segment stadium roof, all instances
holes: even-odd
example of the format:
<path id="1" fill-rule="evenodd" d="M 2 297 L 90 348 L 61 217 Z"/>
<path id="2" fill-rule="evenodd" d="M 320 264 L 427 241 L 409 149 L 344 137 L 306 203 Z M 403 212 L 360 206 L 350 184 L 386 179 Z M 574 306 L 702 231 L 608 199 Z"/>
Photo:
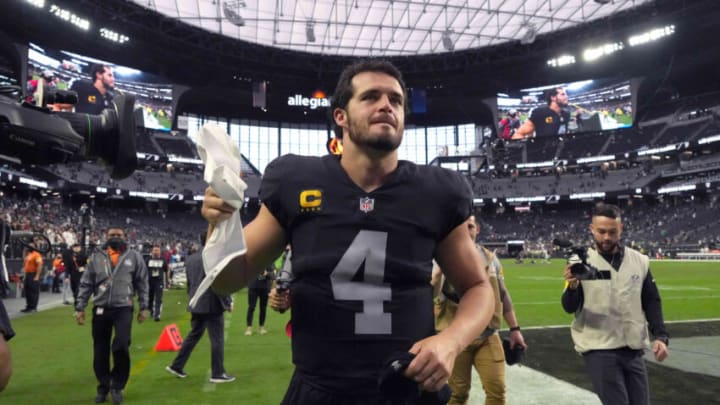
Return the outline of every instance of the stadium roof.
<path id="1" fill-rule="evenodd" d="M 367 56 L 404 56 L 439 53 L 484 47 L 519 40 L 523 43 L 532 43 L 537 35 L 567 28 L 590 21 L 600 19 L 621 11 L 639 6 L 651 0 L 528 0 L 317 0 L 133 0 L 134 3 L 209 31 L 232 38 L 274 47 L 328 55 Z"/>

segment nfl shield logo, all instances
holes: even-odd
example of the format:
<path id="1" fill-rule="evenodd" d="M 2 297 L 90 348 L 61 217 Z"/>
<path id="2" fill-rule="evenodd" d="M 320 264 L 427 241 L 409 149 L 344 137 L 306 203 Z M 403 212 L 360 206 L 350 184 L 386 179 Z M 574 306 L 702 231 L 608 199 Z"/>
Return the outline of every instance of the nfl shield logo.
<path id="1" fill-rule="evenodd" d="M 367 213 L 374 210 L 374 199 L 368 197 L 364 197 L 359 199 L 359 207 L 361 211 Z"/>

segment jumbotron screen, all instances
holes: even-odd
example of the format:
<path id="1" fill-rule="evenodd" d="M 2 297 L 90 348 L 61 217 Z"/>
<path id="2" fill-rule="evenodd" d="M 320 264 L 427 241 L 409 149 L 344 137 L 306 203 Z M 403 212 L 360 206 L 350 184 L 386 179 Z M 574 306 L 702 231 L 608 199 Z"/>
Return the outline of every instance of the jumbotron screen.
<path id="1" fill-rule="evenodd" d="M 498 118 L 498 136 L 507 139 L 531 117 L 534 110 L 552 107 L 548 105 L 548 95 L 559 94 L 564 91 L 567 96 L 567 103 L 558 103 L 561 111 L 557 116 L 561 117 L 560 126 L 550 134 L 560 136 L 569 133 L 600 131 L 631 127 L 633 123 L 632 93 L 630 81 L 621 79 L 594 79 L 522 89 L 498 94 L 497 98 Z M 543 122 L 533 122 L 536 129 L 543 126 Z M 550 121 L 554 120 L 537 113 L 536 119 L 541 116 Z"/>
<path id="2" fill-rule="evenodd" d="M 28 80 L 26 92 L 28 98 L 32 97 L 38 79 L 44 76 L 52 75 L 51 85 L 62 90 L 69 89 L 76 80 L 90 80 L 90 71 L 92 64 L 101 64 L 111 67 L 115 79 L 115 89 L 127 93 L 136 95 L 136 108 L 142 108 L 145 128 L 167 131 L 172 130 L 172 84 L 161 77 L 138 70 L 66 51 L 43 48 L 30 42 L 28 54 Z"/>

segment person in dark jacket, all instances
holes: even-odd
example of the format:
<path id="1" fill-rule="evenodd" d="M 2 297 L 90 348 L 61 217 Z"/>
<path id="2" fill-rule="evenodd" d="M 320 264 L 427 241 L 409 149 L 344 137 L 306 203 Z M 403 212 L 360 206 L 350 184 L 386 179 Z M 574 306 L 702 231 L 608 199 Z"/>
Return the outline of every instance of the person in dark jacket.
<path id="1" fill-rule="evenodd" d="M 63 254 L 63 259 L 66 269 L 65 273 L 67 279 L 69 278 L 70 287 L 73 297 L 73 305 L 77 307 L 77 297 L 79 290 L 80 281 L 87 262 L 87 256 L 83 253 L 81 245 L 77 243 L 72 245 L 71 250 L 66 250 Z M 63 294 L 64 303 L 67 303 L 65 294 Z"/>
<path id="2" fill-rule="evenodd" d="M 82 276 L 76 306 L 75 318 L 78 324 L 82 326 L 85 322 L 85 309 L 92 293 L 93 303 L 92 333 L 94 346 L 94 358 L 93 365 L 98 384 L 95 403 L 105 403 L 109 393 L 115 405 L 123 402 L 122 392 L 129 378 L 130 372 L 130 362 L 129 349 L 133 312 L 133 299 L 136 292 L 139 300 L 140 310 L 137 316 L 138 323 L 142 323 L 149 317 L 148 304 L 148 278 L 146 266 L 141 253 L 127 248 L 124 229 L 116 226 L 110 226 L 107 231 L 105 248 L 96 252 L 89 258 Z M 112 351 L 113 369 L 110 368 L 110 355 Z M 113 328 L 115 335 L 113 339 Z"/>
<path id="3" fill-rule="evenodd" d="M 210 289 L 200 297 L 194 309 L 188 306 L 188 310 L 191 314 L 191 330 L 183 342 L 180 350 L 172 364 L 166 367 L 166 371 L 180 378 L 187 378 L 184 367 L 196 345 L 207 328 L 211 347 L 211 360 L 212 374 L 209 381 L 213 383 L 233 382 L 236 378 L 226 373 L 224 366 L 224 311 L 233 311 L 232 297 L 217 295 Z M 192 298 L 205 276 L 201 251 L 189 256 L 186 260 L 186 269 L 188 298 Z"/>
<path id="4" fill-rule="evenodd" d="M 248 307 L 246 319 L 247 327 L 245 334 L 247 336 L 251 336 L 253 332 L 252 327 L 254 313 L 258 300 L 260 301 L 259 314 L 259 334 L 264 336 L 267 332 L 264 326 L 265 324 L 269 293 L 272 282 L 275 278 L 275 269 L 274 265 L 270 265 L 252 282 L 248 288 Z"/>

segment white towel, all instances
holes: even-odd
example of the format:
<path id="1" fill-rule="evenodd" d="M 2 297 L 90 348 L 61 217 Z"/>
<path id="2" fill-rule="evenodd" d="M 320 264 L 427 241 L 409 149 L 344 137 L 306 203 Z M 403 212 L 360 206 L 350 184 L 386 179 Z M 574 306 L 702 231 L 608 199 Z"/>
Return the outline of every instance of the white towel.
<path id="1" fill-rule="evenodd" d="M 248 187 L 240 177 L 240 168 L 241 156 L 237 146 L 232 142 L 230 136 L 217 125 L 207 124 L 199 131 L 197 146 L 198 152 L 205 165 L 204 179 L 226 203 L 237 209 L 228 220 L 218 223 L 206 244 L 202 253 L 204 267 L 206 275 L 189 303 L 190 307 L 194 307 L 199 297 L 207 291 L 223 268 L 233 259 L 246 253 L 246 245 L 239 211 L 244 203 L 244 190 Z"/>

